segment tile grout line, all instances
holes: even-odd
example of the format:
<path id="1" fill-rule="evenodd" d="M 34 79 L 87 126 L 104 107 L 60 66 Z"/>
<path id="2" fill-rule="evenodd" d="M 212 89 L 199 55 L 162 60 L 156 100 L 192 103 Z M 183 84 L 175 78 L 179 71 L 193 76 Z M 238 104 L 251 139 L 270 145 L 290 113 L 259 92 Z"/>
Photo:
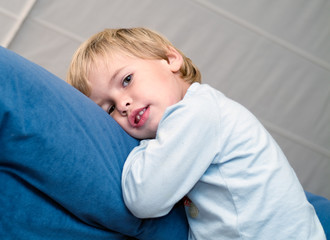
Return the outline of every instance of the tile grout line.
<path id="1" fill-rule="evenodd" d="M 223 16 L 231 21 L 236 23 L 258 34 L 275 43 L 304 58 L 328 71 L 330 71 L 330 64 L 316 57 L 297 47 L 296 47 L 288 42 L 269 33 L 257 27 L 230 13 L 206 1 L 200 0 L 192 0 L 194 1 L 198 4 L 219 14 Z"/>
<path id="2" fill-rule="evenodd" d="M 20 28 L 30 13 L 37 0 L 30 0 L 24 7 L 20 14 L 17 18 L 17 20 L 13 27 L 6 36 L 5 38 L 1 44 L 3 47 L 8 48 L 11 43 L 17 34 Z"/>

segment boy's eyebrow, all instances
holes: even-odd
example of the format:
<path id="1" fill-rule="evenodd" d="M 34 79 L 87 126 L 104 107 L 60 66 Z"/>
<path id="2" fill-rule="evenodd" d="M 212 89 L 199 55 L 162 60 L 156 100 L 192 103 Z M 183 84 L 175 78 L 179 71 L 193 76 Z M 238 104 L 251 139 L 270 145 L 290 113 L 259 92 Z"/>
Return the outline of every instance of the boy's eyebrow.
<path id="1" fill-rule="evenodd" d="M 112 82 L 116 77 L 117 79 L 117 77 L 121 71 L 125 68 L 125 67 L 126 66 L 122 67 L 116 70 L 111 78 L 110 82 Z"/>

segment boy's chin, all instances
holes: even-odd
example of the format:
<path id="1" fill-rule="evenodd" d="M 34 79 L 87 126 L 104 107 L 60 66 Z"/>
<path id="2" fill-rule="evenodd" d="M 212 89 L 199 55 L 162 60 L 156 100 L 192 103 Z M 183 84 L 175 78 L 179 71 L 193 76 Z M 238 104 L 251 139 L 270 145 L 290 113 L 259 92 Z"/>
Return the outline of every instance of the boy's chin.
<path id="1" fill-rule="evenodd" d="M 132 132 L 126 131 L 128 134 L 134 138 L 139 139 L 137 140 L 150 139 L 154 139 L 156 136 L 156 131 L 136 131 Z"/>

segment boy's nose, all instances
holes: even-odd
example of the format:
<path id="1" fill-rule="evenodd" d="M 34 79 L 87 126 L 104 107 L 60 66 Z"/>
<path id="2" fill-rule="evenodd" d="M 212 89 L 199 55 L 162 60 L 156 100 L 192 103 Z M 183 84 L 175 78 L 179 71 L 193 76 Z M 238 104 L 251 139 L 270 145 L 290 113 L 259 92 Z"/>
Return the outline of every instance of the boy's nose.
<path id="1" fill-rule="evenodd" d="M 120 105 L 119 103 L 117 106 L 117 109 L 120 113 L 121 115 L 125 116 L 129 114 L 128 112 L 131 104 L 130 105 L 130 101 L 126 100 L 124 101 L 122 101 Z"/>

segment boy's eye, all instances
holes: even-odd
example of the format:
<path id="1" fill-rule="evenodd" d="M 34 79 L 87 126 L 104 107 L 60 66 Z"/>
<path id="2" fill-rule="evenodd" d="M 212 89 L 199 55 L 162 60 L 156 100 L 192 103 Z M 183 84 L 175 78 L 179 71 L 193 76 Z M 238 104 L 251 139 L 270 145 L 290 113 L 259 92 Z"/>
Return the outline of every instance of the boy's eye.
<path id="1" fill-rule="evenodd" d="M 107 111 L 110 116 L 115 109 L 115 106 L 113 105 L 109 107 L 108 111 Z"/>
<path id="2" fill-rule="evenodd" d="M 128 86 L 132 79 L 132 75 L 127 75 L 129 76 L 125 77 L 122 83 L 123 87 L 124 87 Z"/>

